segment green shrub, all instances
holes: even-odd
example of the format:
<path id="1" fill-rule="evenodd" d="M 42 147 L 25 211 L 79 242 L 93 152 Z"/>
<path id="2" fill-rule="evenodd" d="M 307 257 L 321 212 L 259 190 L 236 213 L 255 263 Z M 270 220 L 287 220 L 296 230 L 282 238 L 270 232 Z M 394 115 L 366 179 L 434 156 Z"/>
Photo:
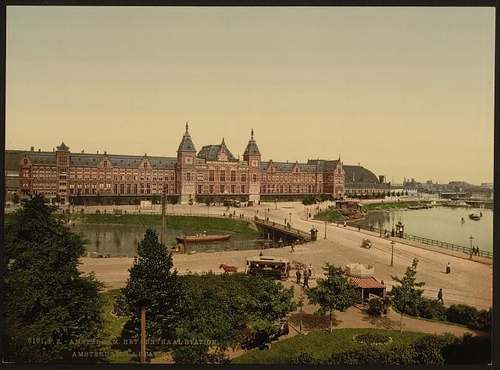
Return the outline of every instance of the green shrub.
<path id="1" fill-rule="evenodd" d="M 363 346 L 345 351 L 331 355 L 327 362 L 328 365 L 343 365 L 341 366 L 350 365 L 364 365 L 383 364 L 384 356 L 383 352 L 376 347 L 372 346 Z"/>
<path id="2" fill-rule="evenodd" d="M 383 300 L 379 298 L 373 298 L 368 301 L 368 309 L 367 311 L 369 315 L 376 316 L 381 316 L 384 311 L 385 306 Z"/>
<path id="3" fill-rule="evenodd" d="M 475 328 L 476 329 L 486 332 L 490 332 L 491 328 L 491 307 L 488 311 L 486 310 L 480 310 L 478 313 L 478 317 L 477 322 Z"/>
<path id="4" fill-rule="evenodd" d="M 414 359 L 417 364 L 426 365 L 444 365 L 445 361 L 445 357 L 443 355 L 443 351 L 445 347 L 455 342 L 457 338 L 451 335 L 436 336 L 438 335 L 428 335 L 416 340 L 411 346 L 414 352 Z"/>
<path id="5" fill-rule="evenodd" d="M 472 323 L 477 321 L 478 317 L 478 312 L 476 308 L 471 306 L 460 304 L 452 305 L 448 308 L 446 316 L 448 321 L 465 325 Z"/>
<path id="6" fill-rule="evenodd" d="M 461 304 L 457 304 L 449 307 L 446 313 L 446 318 L 448 321 L 465 325 L 470 328 L 479 330 L 489 332 L 491 327 L 491 310 L 478 310 L 474 307 L 466 305 Z"/>
<path id="7" fill-rule="evenodd" d="M 423 317 L 429 319 L 446 320 L 447 308 L 442 304 L 434 300 L 422 297 L 418 305 L 418 316 Z"/>
<path id="8" fill-rule="evenodd" d="M 305 197 L 304 198 L 302 201 L 303 205 L 309 205 L 316 204 L 316 200 L 313 196 L 309 196 L 309 195 Z"/>
<path id="9" fill-rule="evenodd" d="M 415 351 L 413 347 L 409 345 L 400 345 L 392 347 L 388 350 L 384 352 L 384 365 L 416 365 L 415 359 L 416 355 L 415 356 Z"/>

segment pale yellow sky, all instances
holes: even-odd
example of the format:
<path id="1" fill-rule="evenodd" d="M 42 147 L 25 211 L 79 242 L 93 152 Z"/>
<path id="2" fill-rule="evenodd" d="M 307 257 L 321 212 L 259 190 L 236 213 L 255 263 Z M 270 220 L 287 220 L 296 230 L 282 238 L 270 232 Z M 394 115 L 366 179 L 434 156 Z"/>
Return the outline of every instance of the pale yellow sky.
<path id="1" fill-rule="evenodd" d="M 493 182 L 494 8 L 378 8 L 306 7 L 291 8 L 99 7 L 7 7 L 6 149 L 27 149 L 31 146 L 49 151 L 63 140 L 73 151 L 100 152 L 175 156 L 187 120 L 196 147 L 220 143 L 223 136 L 233 155 L 242 154 L 252 127 L 264 160 L 299 161 L 317 157 L 335 159 L 340 153 L 345 163 L 362 165 L 397 182 L 406 177 L 443 182 L 463 180 L 473 183 Z"/>

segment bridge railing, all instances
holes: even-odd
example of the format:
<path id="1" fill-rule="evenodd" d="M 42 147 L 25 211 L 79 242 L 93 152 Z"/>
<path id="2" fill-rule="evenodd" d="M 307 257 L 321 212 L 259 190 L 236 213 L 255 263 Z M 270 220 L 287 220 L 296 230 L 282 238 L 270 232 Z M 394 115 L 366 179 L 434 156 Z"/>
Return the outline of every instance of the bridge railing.
<path id="1" fill-rule="evenodd" d="M 310 239 L 311 235 L 301 230 L 296 229 L 292 227 L 288 227 L 274 221 L 267 221 L 264 219 L 260 219 L 262 218 L 255 217 L 255 222 L 257 222 L 263 224 L 268 225 L 276 229 L 280 230 L 284 232 L 291 233 L 298 235 L 305 239 Z"/>
<path id="2" fill-rule="evenodd" d="M 404 233 L 402 239 L 410 240 L 418 242 L 424 244 L 438 247 L 458 252 L 461 252 L 465 254 L 470 255 L 472 251 L 472 248 L 455 244 L 428 238 L 417 236 L 410 234 Z M 384 232 L 390 232 L 390 231 L 374 227 L 356 225 L 356 226 L 365 230 L 379 233 L 384 236 Z M 493 258 L 493 253 L 489 251 L 479 249 L 477 256 L 489 258 Z"/>

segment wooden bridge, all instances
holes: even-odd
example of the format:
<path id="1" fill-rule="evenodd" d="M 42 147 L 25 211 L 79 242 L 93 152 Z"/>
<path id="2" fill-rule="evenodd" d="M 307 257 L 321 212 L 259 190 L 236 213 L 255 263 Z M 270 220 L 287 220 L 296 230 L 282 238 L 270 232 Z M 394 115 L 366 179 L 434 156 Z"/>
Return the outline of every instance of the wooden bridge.
<path id="1" fill-rule="evenodd" d="M 284 243 L 291 242 L 307 242 L 311 241 L 311 236 L 310 234 L 297 229 L 280 224 L 273 221 L 268 221 L 255 217 L 254 222 L 258 229 L 266 235 L 268 239 L 275 242 L 281 239 Z"/>

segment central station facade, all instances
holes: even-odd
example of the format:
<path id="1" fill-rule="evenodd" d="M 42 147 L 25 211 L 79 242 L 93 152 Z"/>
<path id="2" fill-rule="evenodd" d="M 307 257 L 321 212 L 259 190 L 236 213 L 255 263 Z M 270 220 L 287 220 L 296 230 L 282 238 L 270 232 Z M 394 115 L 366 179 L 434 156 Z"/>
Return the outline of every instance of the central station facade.
<path id="1" fill-rule="evenodd" d="M 202 202 L 208 199 L 215 201 L 222 198 L 257 202 L 261 200 L 294 200 L 314 195 L 326 199 L 342 199 L 346 194 L 346 177 L 349 183 L 372 184 L 368 188 L 382 190 L 386 187 L 375 186 L 379 181 L 373 173 L 359 166 L 344 166 L 341 160 L 309 160 L 305 163 L 263 161 L 253 130 L 242 158 L 235 158 L 224 141 L 216 145 L 205 145 L 197 152 L 186 123 L 185 131 L 178 148 L 176 157 L 140 156 L 128 155 L 78 153 L 74 153 L 63 143 L 51 152 L 31 151 L 6 151 L 7 169 L 18 169 L 17 194 L 21 197 L 39 194 L 73 204 L 135 204 L 140 199 L 147 199 L 158 202 L 163 192 L 169 201 L 183 203 Z"/>

